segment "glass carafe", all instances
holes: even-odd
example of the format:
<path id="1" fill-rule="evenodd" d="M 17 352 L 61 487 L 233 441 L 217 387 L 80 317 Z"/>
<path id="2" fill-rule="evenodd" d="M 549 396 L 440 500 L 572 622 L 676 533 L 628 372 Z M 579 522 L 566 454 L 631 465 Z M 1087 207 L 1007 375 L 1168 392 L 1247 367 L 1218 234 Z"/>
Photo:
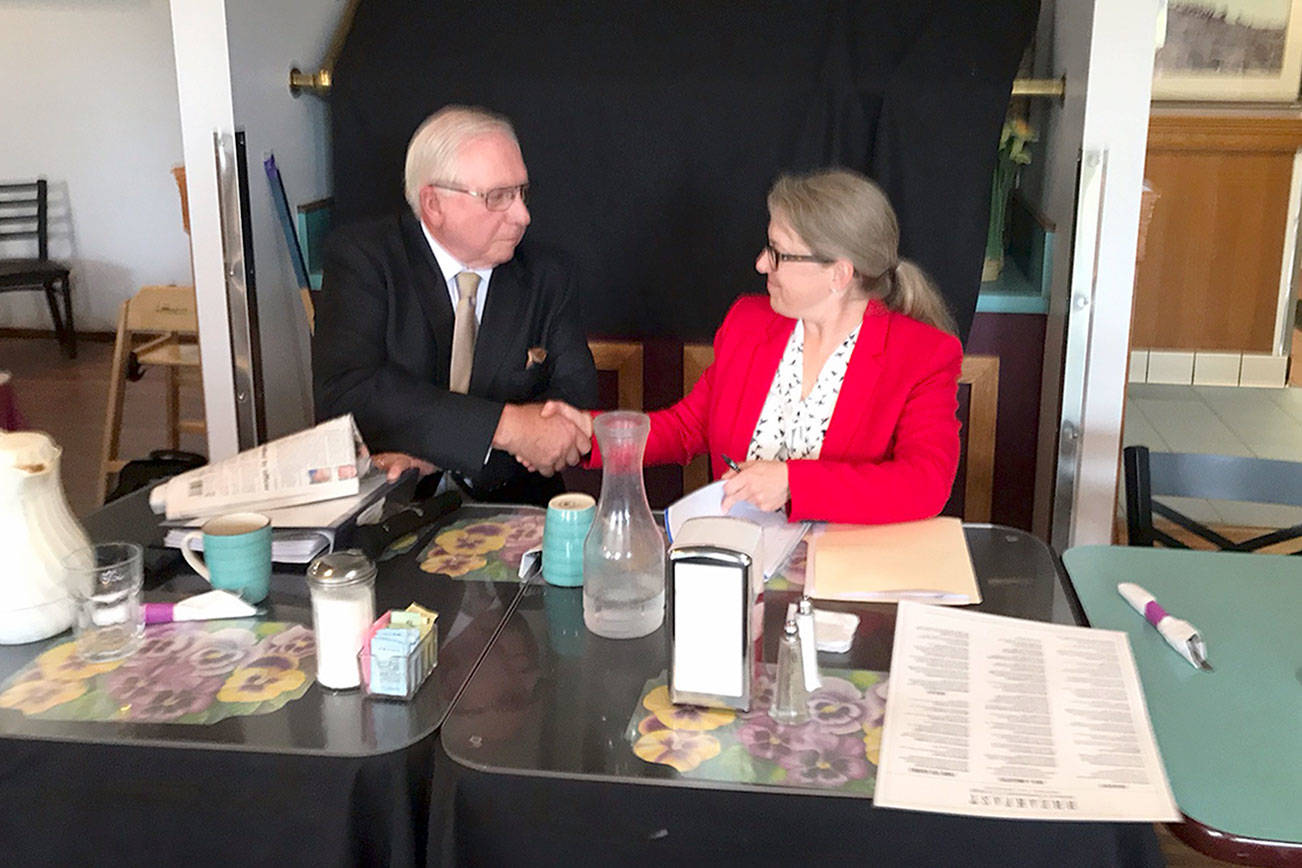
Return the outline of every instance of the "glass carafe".
<path id="1" fill-rule="evenodd" d="M 663 537 L 655 523 L 647 501 L 642 472 L 642 461 L 650 425 L 648 416 L 639 412 L 619 411 L 599 415 L 593 420 L 604 472 L 596 514 L 585 541 L 583 563 L 584 591 L 583 610 L 585 626 L 597 635 L 609 638 L 637 638 L 654 632 L 663 623 L 665 590 Z"/>

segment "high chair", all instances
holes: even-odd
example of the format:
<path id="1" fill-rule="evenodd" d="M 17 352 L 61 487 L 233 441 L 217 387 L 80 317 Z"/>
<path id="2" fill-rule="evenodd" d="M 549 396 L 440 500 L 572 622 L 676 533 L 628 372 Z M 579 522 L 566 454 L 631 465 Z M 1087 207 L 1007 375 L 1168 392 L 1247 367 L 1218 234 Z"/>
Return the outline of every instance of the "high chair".
<path id="1" fill-rule="evenodd" d="M 200 363 L 198 343 L 198 324 L 194 288 L 190 286 L 145 286 L 121 305 L 110 379 L 98 493 L 102 503 L 111 479 L 125 464 L 119 457 L 125 382 L 132 356 L 140 367 L 159 366 L 167 369 L 166 410 L 169 449 L 179 449 L 180 432 L 204 433 L 206 429 L 203 419 L 181 419 L 179 409 L 180 372 L 184 368 L 198 370 Z"/>

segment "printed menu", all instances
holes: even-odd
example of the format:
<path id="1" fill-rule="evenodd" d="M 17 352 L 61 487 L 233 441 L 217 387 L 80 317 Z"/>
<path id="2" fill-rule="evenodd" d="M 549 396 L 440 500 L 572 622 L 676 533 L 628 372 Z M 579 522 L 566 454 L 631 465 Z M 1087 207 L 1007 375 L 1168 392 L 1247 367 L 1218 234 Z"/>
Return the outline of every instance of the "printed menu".
<path id="1" fill-rule="evenodd" d="M 1025 819 L 1120 821 L 1172 821 L 1180 819 L 1155 740 L 1126 633 L 1044 623 L 904 601 L 899 604 L 874 802 L 878 806 L 957 814 Z"/>

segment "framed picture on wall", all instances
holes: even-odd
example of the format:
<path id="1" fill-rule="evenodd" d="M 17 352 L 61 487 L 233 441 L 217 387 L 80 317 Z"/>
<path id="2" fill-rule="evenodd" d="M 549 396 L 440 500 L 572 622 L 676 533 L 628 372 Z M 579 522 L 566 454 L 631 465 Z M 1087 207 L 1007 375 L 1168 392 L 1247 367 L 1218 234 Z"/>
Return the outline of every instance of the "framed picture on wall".
<path id="1" fill-rule="evenodd" d="M 1165 38 L 1156 55 L 1152 97 L 1158 100 L 1234 100 L 1291 101 L 1298 99 L 1302 67 L 1302 0 L 1169 0 L 1165 12 Z"/>

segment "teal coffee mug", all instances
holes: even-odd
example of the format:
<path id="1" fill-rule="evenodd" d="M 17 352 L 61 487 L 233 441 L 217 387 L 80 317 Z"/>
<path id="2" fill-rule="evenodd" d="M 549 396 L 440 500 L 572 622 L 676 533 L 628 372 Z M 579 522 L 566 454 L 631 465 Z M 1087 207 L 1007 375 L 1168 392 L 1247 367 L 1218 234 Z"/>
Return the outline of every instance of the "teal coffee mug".
<path id="1" fill-rule="evenodd" d="M 230 514 L 210 519 L 199 530 L 188 533 L 181 543 L 182 554 L 191 567 L 215 588 L 236 592 L 247 602 L 258 603 L 267 597 L 270 585 L 272 529 L 271 520 L 263 514 L 247 512 Z M 203 560 L 194 551 L 193 544 L 202 541 Z"/>
<path id="2" fill-rule="evenodd" d="M 545 581 L 550 584 L 565 587 L 575 587 L 583 585 L 583 556 L 584 542 L 595 515 L 595 501 L 592 496 L 581 493 L 568 493 L 554 496 L 548 503 L 544 527 L 542 559 L 542 571 Z"/>

